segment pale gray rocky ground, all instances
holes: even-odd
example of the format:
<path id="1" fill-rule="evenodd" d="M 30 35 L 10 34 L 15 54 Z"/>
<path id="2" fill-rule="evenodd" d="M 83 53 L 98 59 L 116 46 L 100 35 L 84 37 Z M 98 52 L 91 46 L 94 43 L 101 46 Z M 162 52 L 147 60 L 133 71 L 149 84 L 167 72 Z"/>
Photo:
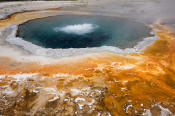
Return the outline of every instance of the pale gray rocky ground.
<path id="1" fill-rule="evenodd" d="M 130 17 L 151 23 L 158 21 L 161 21 L 167 23 L 175 23 L 174 18 L 175 20 L 174 10 L 175 12 L 175 6 L 174 8 L 175 1 L 173 0 L 80 0 L 78 1 L 34 1 L 14 2 L 4 2 L 0 3 L 0 18 L 5 18 L 6 16 L 16 12 L 18 12 L 30 10 L 39 10 L 51 8 L 59 8 L 61 7 L 66 10 L 67 10 L 90 11 L 100 13 L 100 12 L 105 13 L 116 13 L 114 14 Z"/>
<path id="2" fill-rule="evenodd" d="M 175 27 L 175 9 L 174 4 L 175 6 L 175 0 L 81 0 L 88 5 L 85 6 L 87 7 L 77 7 L 79 8 L 74 7 L 70 10 L 78 9 L 79 10 L 86 10 L 94 12 L 110 13 L 114 13 L 118 15 L 129 17 L 133 18 L 146 23 L 162 22 L 171 26 Z"/>
<path id="3" fill-rule="evenodd" d="M 65 1 L 22 1 L 20 2 L 4 2 L 0 3 L 0 19 L 5 18 L 9 15 L 17 12 L 27 11 L 36 10 L 42 10 L 52 8 L 57 8 L 69 6 L 79 5 L 81 4 L 80 2 L 68 1 L 63 2 Z"/>

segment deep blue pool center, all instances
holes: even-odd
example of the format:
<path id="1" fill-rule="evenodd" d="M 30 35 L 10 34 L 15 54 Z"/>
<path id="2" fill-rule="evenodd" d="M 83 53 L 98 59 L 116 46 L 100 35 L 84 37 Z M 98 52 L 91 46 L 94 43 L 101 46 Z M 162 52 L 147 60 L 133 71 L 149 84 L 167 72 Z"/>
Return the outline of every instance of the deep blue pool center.
<path id="1" fill-rule="evenodd" d="M 25 40 L 45 48 L 51 48 L 55 49 L 60 48 L 64 49 L 71 48 L 83 48 L 92 47 L 109 46 L 113 46 L 121 48 L 129 48 L 134 47 L 137 43 L 138 42 L 143 40 L 143 38 L 150 36 L 150 29 L 146 26 L 144 24 L 140 23 L 124 18 L 115 17 L 103 16 L 93 16 L 71 15 L 60 15 L 62 16 L 57 16 L 38 19 L 31 20 L 20 25 L 19 26 L 17 33 L 17 37 L 21 37 Z"/>

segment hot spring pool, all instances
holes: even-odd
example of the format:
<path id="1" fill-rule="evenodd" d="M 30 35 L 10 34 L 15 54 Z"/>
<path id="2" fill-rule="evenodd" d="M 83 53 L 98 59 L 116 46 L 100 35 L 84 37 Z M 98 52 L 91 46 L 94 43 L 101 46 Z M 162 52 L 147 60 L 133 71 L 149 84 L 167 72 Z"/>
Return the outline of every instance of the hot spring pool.
<path id="1" fill-rule="evenodd" d="M 151 36 L 150 35 L 150 30 L 148 27 L 141 23 L 135 22 L 131 20 L 123 18 L 115 17 L 102 16 L 98 16 L 66 15 L 60 15 L 62 16 L 57 16 L 38 19 L 31 20 L 20 25 L 19 26 L 17 33 L 17 37 L 20 37 L 27 41 L 44 48 L 52 48 L 54 49 L 61 48 L 65 49 L 70 48 L 87 48 L 105 46 L 112 46 L 124 49 L 125 48 L 130 48 L 134 47 L 137 43 L 138 42 L 143 40 L 143 38 Z"/>

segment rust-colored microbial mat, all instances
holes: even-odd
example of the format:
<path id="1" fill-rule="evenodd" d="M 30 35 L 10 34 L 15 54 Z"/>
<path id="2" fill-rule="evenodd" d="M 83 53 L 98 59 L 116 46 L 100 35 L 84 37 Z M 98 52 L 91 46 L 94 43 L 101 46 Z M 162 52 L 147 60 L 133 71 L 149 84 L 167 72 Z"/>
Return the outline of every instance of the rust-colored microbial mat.
<path id="1" fill-rule="evenodd" d="M 150 45 L 143 49 L 142 53 L 123 54 L 117 54 L 105 52 L 88 54 L 86 55 L 72 57 L 59 60 L 56 64 L 41 65 L 33 62 L 20 62 L 11 58 L 3 57 L 0 58 L 0 114 L 5 115 L 14 115 L 18 116 L 23 115 L 29 115 L 66 116 L 80 115 L 87 116 L 85 115 L 94 116 L 123 116 L 128 115 L 135 116 L 133 115 L 154 116 L 173 116 L 175 113 L 175 37 L 173 33 L 171 33 L 167 27 L 159 25 L 155 25 L 155 28 L 159 30 L 156 34 L 159 38 Z"/>

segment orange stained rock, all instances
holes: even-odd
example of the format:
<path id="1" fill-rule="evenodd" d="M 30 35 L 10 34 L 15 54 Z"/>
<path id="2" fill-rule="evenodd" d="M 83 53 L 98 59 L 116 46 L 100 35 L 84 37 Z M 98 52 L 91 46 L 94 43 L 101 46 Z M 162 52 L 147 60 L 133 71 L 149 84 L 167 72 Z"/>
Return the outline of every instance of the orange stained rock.
<path id="1" fill-rule="evenodd" d="M 15 13 L 9 16 L 8 18 L 0 20 L 0 28 L 5 28 L 11 25 L 16 24 L 20 24 L 33 19 L 42 18 L 51 16 L 55 16 L 59 15 L 60 12 L 64 13 L 79 15 L 89 15 L 92 13 L 84 12 L 75 11 L 77 12 L 67 11 L 62 11 L 58 9 L 45 9 L 47 10 L 33 11 L 28 11 L 19 13 Z"/>
<path id="2" fill-rule="evenodd" d="M 17 74 L 21 72 L 24 73 L 40 73 L 40 75 L 44 75 L 48 76 L 48 79 L 52 77 L 52 75 L 60 73 L 68 74 L 73 75 L 81 75 L 81 78 L 75 79 L 65 82 L 72 77 L 65 77 L 60 81 L 56 81 L 52 83 L 48 81 L 42 82 L 49 86 L 56 86 L 60 91 L 66 87 L 79 87 L 87 86 L 91 83 L 97 87 L 107 87 L 108 91 L 105 93 L 103 103 L 104 107 L 109 110 L 112 115 L 117 116 L 123 116 L 127 115 L 126 112 L 129 114 L 134 114 L 134 110 L 139 110 L 137 111 L 143 112 L 142 106 L 140 104 L 144 103 L 144 108 L 150 108 L 152 104 L 155 104 L 159 102 L 165 103 L 167 102 L 171 104 L 166 106 L 175 114 L 175 77 L 175 38 L 174 34 L 170 32 L 166 26 L 156 25 L 155 26 L 159 31 L 155 33 L 160 39 L 156 40 L 151 44 L 145 47 L 142 51 L 142 53 L 122 54 L 118 54 L 106 52 L 94 53 L 85 55 L 77 56 L 61 59 L 55 64 L 44 65 L 38 64 L 34 62 L 18 62 L 10 58 L 0 57 L 0 74 Z M 18 22 L 21 16 L 22 15 L 16 16 L 15 15 L 10 19 L 4 20 L 4 22 L 9 22 L 4 24 L 5 25 L 14 21 Z M 0 83 L 0 85 L 7 84 L 5 83 Z M 128 106 L 132 104 L 132 108 Z M 1 21 L 0 25 L 2 25 Z M 130 100 L 130 102 L 127 101 Z"/>
<path id="3" fill-rule="evenodd" d="M 38 18 L 42 18 L 50 16 L 54 16 L 57 15 L 53 13 L 56 12 L 58 12 L 58 10 L 52 9 L 49 10 L 48 8 L 48 10 L 36 11 L 25 12 L 17 13 L 14 14 L 9 16 L 10 17 L 2 20 L 0 20 L 0 27 L 2 28 L 7 27 L 13 24 L 17 24 L 22 23 L 26 21 Z"/>

